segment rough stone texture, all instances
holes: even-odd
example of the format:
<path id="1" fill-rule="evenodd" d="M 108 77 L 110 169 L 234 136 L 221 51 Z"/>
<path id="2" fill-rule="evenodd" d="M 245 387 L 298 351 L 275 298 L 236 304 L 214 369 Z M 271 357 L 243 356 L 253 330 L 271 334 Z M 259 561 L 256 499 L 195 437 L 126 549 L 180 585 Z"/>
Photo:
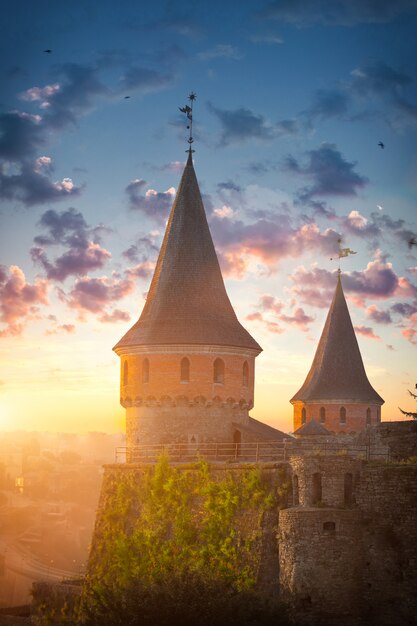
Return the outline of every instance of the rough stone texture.
<path id="1" fill-rule="evenodd" d="M 417 611 L 417 465 L 405 465 L 365 463 L 352 458 L 328 457 L 300 456 L 289 458 L 293 475 L 298 477 L 299 506 L 279 512 L 279 551 L 281 596 L 289 601 L 302 624 L 332 624 L 337 622 L 348 625 L 367 624 L 382 626 L 402 626 L 414 624 Z M 339 508 L 344 502 L 344 476 L 347 471 L 354 476 L 352 508 Z M 322 475 L 322 501 L 319 506 L 311 507 L 313 476 L 317 471 Z"/>
<path id="2" fill-rule="evenodd" d="M 348 506 L 344 497 L 345 475 L 351 474 L 353 481 L 353 496 L 355 496 L 356 486 L 358 484 L 362 461 L 346 456 L 295 456 L 291 456 L 290 461 L 290 465 L 294 476 L 298 476 L 298 490 L 299 506 L 308 507 L 313 504 L 313 475 L 317 473 L 321 475 L 322 496 L 320 505 L 328 507 L 341 507 Z"/>
<path id="3" fill-rule="evenodd" d="M 405 421 L 383 422 L 373 427 L 358 435 L 355 440 L 360 444 L 366 443 L 375 448 L 386 448 L 392 460 L 396 460 L 407 459 L 417 455 L 417 420 L 403 420 Z"/>
<path id="4" fill-rule="evenodd" d="M 328 624 L 343 623 L 359 613 L 358 597 L 360 597 L 361 578 L 360 523 L 361 513 L 356 510 L 295 508 L 279 511 L 279 557 L 281 597 L 291 605 L 296 616 L 308 623 L 325 623 L 329 618 Z M 334 526 L 334 530 L 327 530 L 328 526 Z"/>
<path id="5" fill-rule="evenodd" d="M 389 626 L 416 623 L 417 609 L 417 465 L 389 465 L 385 466 L 367 466 L 362 473 L 356 497 L 358 506 L 363 514 L 362 544 L 364 555 L 363 580 L 363 596 L 367 609 L 365 613 L 368 622 Z"/>

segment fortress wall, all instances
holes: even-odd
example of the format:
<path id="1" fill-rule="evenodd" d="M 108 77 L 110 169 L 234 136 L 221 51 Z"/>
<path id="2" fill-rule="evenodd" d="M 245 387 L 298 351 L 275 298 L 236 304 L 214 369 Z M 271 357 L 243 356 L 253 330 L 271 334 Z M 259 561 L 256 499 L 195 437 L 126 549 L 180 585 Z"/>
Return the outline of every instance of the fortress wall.
<path id="1" fill-rule="evenodd" d="M 321 476 L 322 493 L 321 502 L 322 506 L 341 507 L 345 506 L 344 497 L 345 478 L 346 474 L 351 474 L 353 481 L 353 497 L 355 490 L 355 483 L 357 483 L 360 470 L 362 466 L 362 462 L 346 455 L 336 456 L 305 456 L 299 455 L 290 457 L 290 464 L 293 475 L 298 476 L 299 504 L 302 506 L 309 506 L 313 505 L 314 495 L 313 475 L 317 473 Z"/>
<path id="2" fill-rule="evenodd" d="M 362 474 L 357 495 L 357 502 L 363 513 L 363 525 L 362 542 L 364 554 L 363 591 L 365 602 L 369 609 L 368 619 L 382 625 L 403 624 L 411 624 L 417 612 L 417 465 L 388 465 L 374 466 L 366 466 Z"/>
<path id="3" fill-rule="evenodd" d="M 360 512 L 356 510 L 318 509 L 298 507 L 279 511 L 279 548 L 280 592 L 283 599 L 289 602 L 296 614 L 301 614 L 307 622 L 316 615 L 329 616 L 335 620 L 361 612 L 358 600 L 360 596 L 362 557 L 360 547 Z"/>
<path id="4" fill-rule="evenodd" d="M 126 420 L 127 446 L 172 443 L 190 443 L 194 437 L 194 443 L 215 442 L 232 442 L 234 429 L 233 422 L 247 424 L 248 420 L 248 409 L 226 403 L 206 402 L 202 401 L 191 404 L 185 400 L 178 402 L 175 407 L 170 403 L 151 403 L 138 407 L 130 407 L 126 409 Z"/>

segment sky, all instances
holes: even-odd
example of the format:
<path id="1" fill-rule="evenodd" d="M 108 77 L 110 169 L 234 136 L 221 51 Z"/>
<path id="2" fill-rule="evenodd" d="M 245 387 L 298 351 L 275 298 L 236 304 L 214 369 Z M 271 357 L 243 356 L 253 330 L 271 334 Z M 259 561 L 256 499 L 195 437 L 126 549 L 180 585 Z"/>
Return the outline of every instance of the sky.
<path id="1" fill-rule="evenodd" d="M 180 111 L 191 91 L 197 94 L 194 110 L 194 164 L 228 293 L 239 319 L 264 349 L 257 359 L 254 416 L 289 433 L 293 427 L 290 400 L 308 373 L 336 283 L 338 240 L 357 253 L 341 260 L 342 282 L 370 383 L 385 400 L 382 420 L 401 419 L 398 407 L 415 410 L 408 392 L 417 383 L 417 246 L 408 244 L 417 234 L 417 1 L 331 0 L 267 0 L 163 2 L 71 1 L 9 3 L 6 17 L 0 25 L 0 430 L 43 430 L 75 432 L 124 430 L 124 411 L 119 405 L 119 360 L 111 349 L 139 316 L 144 303 L 169 212 L 184 165 L 187 136 L 185 116 Z"/>

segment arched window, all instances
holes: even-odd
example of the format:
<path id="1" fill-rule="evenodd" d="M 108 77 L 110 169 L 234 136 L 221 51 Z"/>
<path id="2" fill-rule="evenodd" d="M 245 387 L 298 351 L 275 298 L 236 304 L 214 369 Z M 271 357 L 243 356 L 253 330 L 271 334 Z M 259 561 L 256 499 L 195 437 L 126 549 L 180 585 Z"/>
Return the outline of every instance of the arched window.
<path id="1" fill-rule="evenodd" d="M 242 382 L 244 387 L 248 387 L 249 375 L 249 369 L 247 361 L 245 361 L 243 365 Z"/>
<path id="2" fill-rule="evenodd" d="M 123 366 L 123 384 L 125 387 L 128 383 L 128 364 L 127 360 L 125 360 Z"/>
<path id="3" fill-rule="evenodd" d="M 371 409 L 368 407 L 366 411 L 366 424 L 369 425 L 371 424 Z"/>
<path id="4" fill-rule="evenodd" d="M 294 506 L 298 506 L 299 504 L 299 483 L 298 476 L 294 474 L 293 479 L 293 502 Z"/>
<path id="5" fill-rule="evenodd" d="M 324 407 L 321 407 L 320 410 L 320 423 L 325 423 L 326 416 L 326 412 Z"/>
<path id="6" fill-rule="evenodd" d="M 322 477 L 320 473 L 314 473 L 312 479 L 312 505 L 320 503 L 322 500 Z"/>
<path id="7" fill-rule="evenodd" d="M 341 407 L 340 410 L 340 423 L 342 424 L 346 424 L 346 411 L 345 407 Z"/>
<path id="8" fill-rule="evenodd" d="M 145 358 L 142 365 L 142 382 L 144 383 L 148 383 L 149 381 L 149 360 L 146 358 Z"/>
<path id="9" fill-rule="evenodd" d="M 180 381 L 183 382 L 189 382 L 190 378 L 190 362 L 188 358 L 184 357 L 181 361 L 180 368 Z"/>
<path id="10" fill-rule="evenodd" d="M 353 477 L 352 473 L 346 473 L 344 479 L 344 502 L 345 506 L 352 506 L 353 502 Z"/>
<path id="11" fill-rule="evenodd" d="M 305 424 L 306 422 L 306 410 L 303 406 L 301 413 L 301 420 L 302 424 Z"/>
<path id="12" fill-rule="evenodd" d="M 214 383 L 218 383 L 223 384 L 224 382 L 224 364 L 223 360 L 218 358 L 214 361 L 213 368 L 213 379 Z"/>

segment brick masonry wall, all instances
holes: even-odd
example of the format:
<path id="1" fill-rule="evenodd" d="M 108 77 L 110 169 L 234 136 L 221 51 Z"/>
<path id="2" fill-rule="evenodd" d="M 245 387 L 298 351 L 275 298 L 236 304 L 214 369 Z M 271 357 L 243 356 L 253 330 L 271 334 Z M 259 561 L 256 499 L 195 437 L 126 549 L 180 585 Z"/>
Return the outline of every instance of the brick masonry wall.
<path id="1" fill-rule="evenodd" d="M 314 419 L 320 423 L 320 408 L 325 407 L 325 421 L 323 424 L 331 433 L 356 433 L 365 430 L 367 423 L 366 416 L 368 407 L 371 409 L 371 425 L 376 424 L 380 421 L 380 413 L 381 409 L 379 405 L 359 403 L 345 403 L 341 402 L 329 403 L 311 403 L 295 402 L 294 407 L 293 421 L 294 423 L 294 431 L 302 426 L 302 409 L 305 408 L 306 412 L 306 422 L 310 421 Z M 346 424 L 340 423 L 340 407 L 346 408 Z"/>
<path id="2" fill-rule="evenodd" d="M 251 409 L 253 405 L 254 389 L 254 357 L 212 352 L 207 354 L 189 353 L 185 351 L 177 354 L 169 353 L 150 353 L 138 355 L 122 356 L 121 361 L 120 395 L 122 406 L 152 398 L 160 399 L 167 396 L 173 399 L 180 397 L 185 397 L 190 401 L 198 397 L 203 397 L 207 399 L 219 398 L 224 401 L 230 398 L 235 402 L 244 401 Z M 213 365 L 216 358 L 221 358 L 225 364 L 224 383 L 213 383 Z M 180 382 L 180 367 L 181 361 L 186 356 L 190 362 L 190 382 Z M 143 362 L 146 357 L 149 362 L 149 382 L 142 382 L 142 372 Z M 243 364 L 248 362 L 249 374 L 247 387 L 243 383 Z M 124 385 L 123 369 L 126 361 L 128 365 L 128 383 Z"/>

